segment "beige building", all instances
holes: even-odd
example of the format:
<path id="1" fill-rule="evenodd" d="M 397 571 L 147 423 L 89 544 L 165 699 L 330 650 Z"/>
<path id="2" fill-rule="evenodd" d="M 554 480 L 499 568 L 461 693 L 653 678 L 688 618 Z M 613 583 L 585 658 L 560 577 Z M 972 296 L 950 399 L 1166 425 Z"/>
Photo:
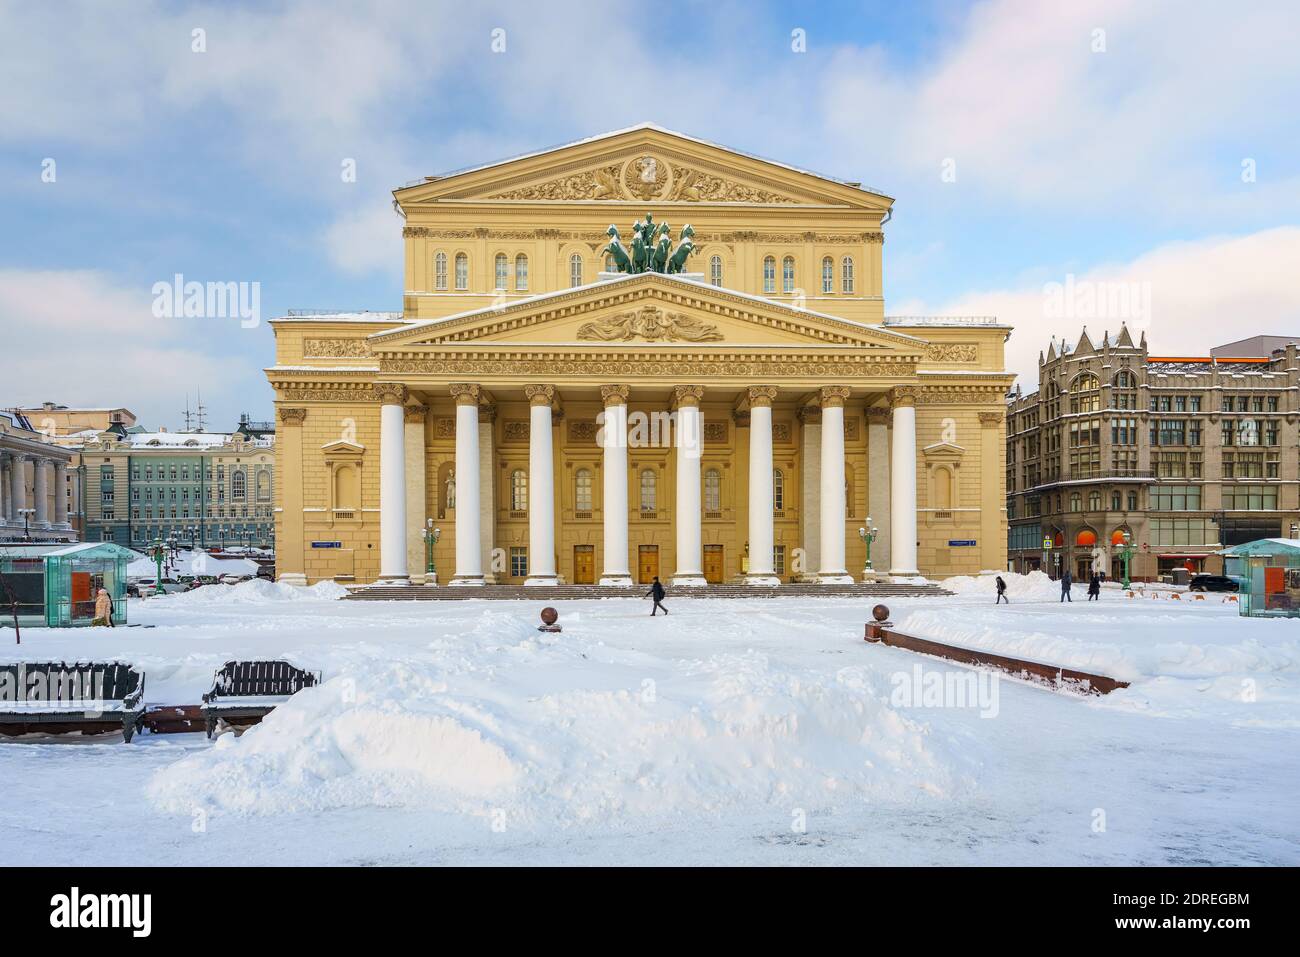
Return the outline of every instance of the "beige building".
<path id="1" fill-rule="evenodd" d="M 1133 549 L 1131 576 L 1150 581 L 1179 568 L 1219 573 L 1223 565 L 1215 550 L 1262 538 L 1295 537 L 1300 515 L 1300 337 L 1257 336 L 1213 349 L 1208 356 L 1183 357 L 1150 353 L 1144 335 L 1136 341 L 1125 327 L 1095 343 L 1085 331 L 1076 344 L 1054 342 L 1040 358 L 1038 391 L 1014 394 L 1008 401 L 1007 474 L 1010 560 L 1015 571 L 1043 568 L 1055 576 L 1064 568 L 1085 579 L 1093 568 L 1120 576 L 1119 550 L 1126 532 Z"/>
<path id="2" fill-rule="evenodd" d="M 70 407 L 47 401 L 36 407 L 18 408 L 11 410 L 23 415 L 34 428 L 60 445 L 78 445 L 84 440 L 110 429 L 124 430 L 136 425 L 136 415 L 126 408 L 80 408 Z"/>
<path id="3" fill-rule="evenodd" d="M 800 579 L 839 584 L 863 578 L 866 550 L 859 528 L 879 529 L 871 555 L 874 572 L 903 579 L 1005 568 L 1005 328 L 991 319 L 885 318 L 881 248 L 892 199 L 875 191 L 646 125 L 419 182 L 394 192 L 404 218 L 405 286 L 401 313 L 292 314 L 273 321 L 277 362 L 267 370 L 278 410 L 276 524 L 278 573 L 292 582 L 425 579 L 425 528 L 441 532 L 434 552 L 438 582 L 601 583 L 613 586 L 660 577 L 686 585 L 743 578 L 759 586 Z M 605 251 L 611 222 L 630 240 L 632 223 L 649 214 L 678 233 L 689 222 L 695 248 L 682 273 L 617 273 Z"/>
<path id="4" fill-rule="evenodd" d="M 14 412 L 0 412 L 0 541 L 75 542 L 78 536 L 70 517 L 79 510 L 79 485 L 73 464 L 75 453 L 55 445 L 22 415 Z"/>

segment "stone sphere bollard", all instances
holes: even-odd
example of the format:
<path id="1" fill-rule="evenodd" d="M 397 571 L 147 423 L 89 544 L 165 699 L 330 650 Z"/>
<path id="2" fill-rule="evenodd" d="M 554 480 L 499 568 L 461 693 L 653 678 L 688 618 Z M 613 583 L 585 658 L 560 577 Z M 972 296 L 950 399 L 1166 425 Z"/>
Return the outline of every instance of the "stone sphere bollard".
<path id="1" fill-rule="evenodd" d="M 864 640 L 871 642 L 879 642 L 883 639 L 885 627 L 891 624 L 888 620 L 889 610 L 885 604 L 876 604 L 872 610 L 873 621 L 866 624 Z"/>
<path id="2" fill-rule="evenodd" d="M 538 631 L 555 633 L 562 631 L 561 625 L 557 624 L 558 618 L 558 611 L 553 607 L 548 606 L 543 609 L 540 614 L 542 624 L 538 626 Z"/>

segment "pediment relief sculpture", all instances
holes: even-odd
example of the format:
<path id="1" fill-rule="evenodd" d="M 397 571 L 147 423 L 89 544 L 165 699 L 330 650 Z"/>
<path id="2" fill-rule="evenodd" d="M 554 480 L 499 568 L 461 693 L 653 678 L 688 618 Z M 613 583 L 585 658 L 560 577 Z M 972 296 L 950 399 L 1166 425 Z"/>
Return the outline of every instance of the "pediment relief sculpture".
<path id="1" fill-rule="evenodd" d="M 523 186 L 493 195 L 492 199 L 543 200 L 594 200 L 778 203 L 788 204 L 799 202 L 796 198 L 693 168 L 673 163 L 654 153 L 642 153 L 618 163 L 567 175 L 547 182 Z"/>
<path id="2" fill-rule="evenodd" d="M 604 319 L 585 323 L 578 329 L 578 340 L 612 342 L 639 339 L 655 342 L 714 342 L 723 340 L 723 335 L 716 325 L 683 314 L 669 313 L 654 305 L 646 305 L 638 310 L 624 313 Z"/>

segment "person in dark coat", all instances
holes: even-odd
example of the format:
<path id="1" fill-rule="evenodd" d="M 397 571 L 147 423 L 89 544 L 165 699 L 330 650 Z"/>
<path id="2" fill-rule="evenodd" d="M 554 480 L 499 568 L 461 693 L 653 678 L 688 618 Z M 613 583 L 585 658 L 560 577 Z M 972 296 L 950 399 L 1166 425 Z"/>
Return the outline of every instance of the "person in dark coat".
<path id="1" fill-rule="evenodd" d="M 1065 569 L 1060 580 L 1061 588 L 1061 602 L 1070 601 L 1072 604 L 1071 588 L 1073 581 L 1072 575 L 1069 569 Z"/>
<path id="2" fill-rule="evenodd" d="M 651 589 L 647 593 L 647 597 L 653 597 L 654 603 L 652 610 L 652 618 L 656 614 L 658 610 L 662 610 L 666 616 L 669 611 L 663 606 L 662 601 L 665 596 L 665 590 L 658 576 L 654 576 L 653 583 Z"/>
<path id="3" fill-rule="evenodd" d="M 1006 583 L 1000 575 L 996 577 L 997 598 L 994 604 L 1005 602 L 1009 604 L 1009 600 L 1006 595 Z"/>
<path id="4" fill-rule="evenodd" d="M 1088 601 L 1099 600 L 1101 585 L 1101 578 L 1099 574 L 1093 573 L 1090 580 L 1088 590 Z"/>

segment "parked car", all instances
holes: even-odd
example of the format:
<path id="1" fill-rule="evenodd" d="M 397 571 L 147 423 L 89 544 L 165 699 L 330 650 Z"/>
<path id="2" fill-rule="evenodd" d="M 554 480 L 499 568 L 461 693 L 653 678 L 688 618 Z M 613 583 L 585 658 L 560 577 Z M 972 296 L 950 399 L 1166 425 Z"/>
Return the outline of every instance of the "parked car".
<path id="1" fill-rule="evenodd" d="M 1190 591 L 1199 592 L 1238 592 L 1239 584 L 1235 579 L 1220 575 L 1198 574 L 1191 578 L 1188 586 Z"/>
<path id="2" fill-rule="evenodd" d="M 133 585 L 138 597 L 152 597 L 157 591 L 155 579 L 146 577 L 128 585 L 128 595 Z M 162 582 L 162 593 L 167 594 L 179 593 L 188 589 L 188 585 L 171 578 L 164 578 Z"/>

